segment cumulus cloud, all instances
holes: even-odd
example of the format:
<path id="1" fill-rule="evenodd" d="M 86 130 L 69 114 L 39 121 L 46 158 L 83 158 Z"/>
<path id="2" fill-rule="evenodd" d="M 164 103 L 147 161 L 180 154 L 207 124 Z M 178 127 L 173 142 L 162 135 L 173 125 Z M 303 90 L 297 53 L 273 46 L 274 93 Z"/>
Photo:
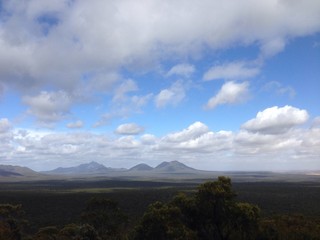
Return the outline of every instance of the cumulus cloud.
<path id="1" fill-rule="evenodd" d="M 0 26 L 0 96 L 6 96 L 6 91 L 19 91 L 22 101 L 28 107 L 27 112 L 36 118 L 38 122 L 50 125 L 69 116 L 75 103 L 82 97 L 88 99 L 103 95 L 100 99 L 112 98 L 111 104 L 97 124 L 102 125 L 114 117 L 124 117 L 133 112 L 141 112 L 143 107 L 153 98 L 157 107 L 164 107 L 171 104 L 176 105 L 186 98 L 186 85 L 179 81 L 160 92 L 156 97 L 151 93 L 139 94 L 137 83 L 133 80 L 127 79 L 127 73 L 134 72 L 135 76 L 157 69 L 169 59 L 171 63 L 191 62 L 174 66 L 168 72 L 168 76 L 190 77 L 196 72 L 192 67 L 193 61 L 201 62 L 207 54 L 237 46 L 254 47 L 258 48 L 258 64 L 283 50 L 290 39 L 310 35 L 320 31 L 320 1 L 256 1 L 252 0 L 232 1 L 205 0 L 199 1 L 142 0 L 137 3 L 130 0 L 116 1 L 72 1 L 32 0 L 26 1 L 1 1 Z M 139 158 L 145 152 L 145 160 L 151 156 L 157 161 L 182 157 L 181 151 L 191 147 L 196 150 L 185 156 L 199 162 L 199 147 L 209 150 L 202 156 L 208 163 L 218 158 L 222 163 L 229 162 L 236 164 L 232 156 L 239 157 L 240 151 L 260 153 L 252 156 L 266 162 L 270 155 L 264 157 L 262 151 L 269 143 L 270 149 L 279 149 L 285 158 L 296 162 L 310 156 L 314 159 L 319 159 L 319 132 L 316 125 L 310 129 L 297 129 L 298 123 L 285 124 L 283 128 L 292 131 L 281 131 L 278 125 L 257 116 L 243 125 L 239 133 L 221 132 L 213 132 L 202 126 L 195 127 L 199 133 L 194 135 L 189 135 L 183 130 L 157 137 L 146 135 L 138 140 L 133 136 L 111 139 L 102 134 L 86 133 L 38 133 L 36 137 L 29 129 L 27 134 L 18 133 L 7 127 L 7 120 L 1 120 L 0 128 L 6 141 L 0 141 L 0 157 L 4 159 L 29 163 L 33 166 L 54 166 L 72 163 L 76 159 L 80 163 L 94 157 L 102 162 L 118 164 L 122 161 L 133 161 L 133 156 Z M 234 80 L 242 80 L 256 76 L 262 65 L 253 65 L 245 61 L 236 61 L 214 66 L 203 75 L 203 79 L 208 81 L 220 78 Z M 206 108 L 213 108 L 220 104 L 231 104 L 243 101 L 247 97 L 249 83 L 228 82 L 223 85 L 218 94 L 209 100 Z M 282 85 L 282 94 L 292 94 L 292 90 Z M 167 151 L 169 146 L 175 147 L 173 151 Z M 125 152 L 121 147 L 127 147 Z"/>
<path id="2" fill-rule="evenodd" d="M 187 151 L 187 152 L 200 153 L 214 153 L 219 156 L 220 151 L 227 151 L 231 150 L 233 135 L 233 133 L 229 131 L 224 131 L 214 132 L 210 131 L 208 127 L 204 124 L 200 122 L 195 122 L 187 128 L 179 132 L 169 134 L 161 139 L 159 143 L 159 148 L 164 150 L 169 149 L 176 154 L 182 154 Z"/>
<path id="3" fill-rule="evenodd" d="M 42 91 L 39 95 L 33 96 L 24 96 L 23 101 L 29 108 L 28 113 L 36 117 L 37 120 L 41 123 L 47 124 L 53 123 L 62 119 L 64 119 L 69 112 L 72 102 L 71 96 L 64 92 L 63 91 L 53 92 Z"/>
<path id="4" fill-rule="evenodd" d="M 231 81 L 226 83 L 225 83 L 217 94 L 211 98 L 209 100 L 205 107 L 208 109 L 212 109 L 222 104 L 236 104 L 240 103 L 244 101 L 248 98 L 249 94 L 249 83 L 247 82 L 238 83 Z"/>
<path id="5" fill-rule="evenodd" d="M 246 62 L 230 62 L 232 63 L 227 63 L 222 65 L 218 65 L 214 66 L 211 68 L 204 74 L 203 79 L 206 81 L 221 79 L 233 80 L 250 78 L 256 76 L 260 71 L 259 67 L 257 66 L 253 66 L 250 64 Z"/>
<path id="6" fill-rule="evenodd" d="M 253 132 L 258 132 L 266 134 L 280 134 L 285 132 L 296 126 L 304 123 L 308 120 L 309 116 L 307 110 L 303 110 L 290 106 L 286 106 L 282 107 L 274 106 L 275 107 L 268 108 L 262 111 L 258 112 L 255 118 L 248 121 L 242 125 L 242 129 L 244 129 Z"/>
<path id="7" fill-rule="evenodd" d="M 165 89 L 161 90 L 159 94 L 155 96 L 155 103 L 158 108 L 166 107 L 167 105 L 171 105 L 175 106 L 181 102 L 185 97 L 186 93 L 186 88 L 183 83 L 182 81 L 176 81 L 176 82 L 172 84 L 170 88 Z"/>
<path id="8" fill-rule="evenodd" d="M 200 122 L 196 122 L 192 124 L 187 128 L 179 132 L 168 134 L 164 139 L 169 142 L 179 142 L 188 140 L 194 138 L 198 137 L 203 134 L 208 132 L 209 130 L 209 128 L 204 124 Z"/>
<path id="9" fill-rule="evenodd" d="M 143 144 L 150 145 L 154 145 L 156 143 L 157 139 L 158 138 L 154 135 L 150 134 L 146 134 L 142 135 L 140 139 L 142 143 Z"/>
<path id="10" fill-rule="evenodd" d="M 143 127 L 138 125 L 134 123 L 126 123 L 128 124 L 123 124 L 117 127 L 118 128 L 114 131 L 118 134 L 125 135 L 136 135 L 141 133 L 145 130 L 144 129 Z"/>
<path id="11" fill-rule="evenodd" d="M 320 155 L 319 145 L 320 127 L 300 128 L 298 122 L 292 123 L 293 128 L 289 131 L 272 134 L 268 131 L 250 131 L 244 128 L 238 131 L 212 131 L 208 126 L 201 122 L 194 122 L 189 126 L 176 132 L 164 134 L 163 136 L 157 136 L 148 133 L 138 137 L 134 135 L 138 133 L 139 126 L 125 124 L 119 127 L 119 133 L 132 135 L 110 137 L 106 134 L 83 132 L 68 132 L 36 131 L 28 129 L 13 129 L 8 119 L 0 119 L 0 126 L 0 156 L 4 164 L 17 164 L 26 165 L 38 170 L 52 169 L 58 166 L 70 166 L 80 164 L 93 158 L 108 166 L 117 167 L 121 166 L 126 167 L 142 162 L 155 165 L 166 159 L 173 159 L 189 163 L 202 169 L 221 170 L 231 169 L 244 170 L 274 170 L 303 168 L 307 160 L 309 168 L 317 166 Z M 297 113 L 304 110 L 296 109 Z"/>
<path id="12" fill-rule="evenodd" d="M 66 90 L 76 86 L 85 72 L 116 71 L 121 67 L 142 64 L 150 66 L 150 62 L 158 61 L 173 54 L 183 56 L 201 56 L 204 44 L 214 50 L 231 46 L 235 43 L 245 45 L 254 43 L 259 46 L 264 55 L 272 55 L 282 50 L 287 40 L 292 37 L 308 35 L 320 30 L 320 20 L 319 13 L 320 5 L 318 1 L 269 1 L 261 3 L 250 0 L 239 2 L 202 1 L 199 5 L 199 2 L 145 1 L 135 4 L 128 0 L 111 3 L 94 0 L 89 2 L 83 1 L 59 1 L 56 5 L 49 0 L 39 1 L 33 0 L 22 3 L 16 0 L 3 2 L 2 11 L 6 13 L 1 19 L 0 38 L 0 75 L 6 85 L 14 86 L 23 91 L 35 87 L 51 85 Z"/>
<path id="13" fill-rule="evenodd" d="M 189 64 L 180 64 L 173 66 L 168 72 L 166 75 L 166 76 L 179 75 L 184 77 L 188 77 L 192 75 L 195 71 L 195 67 L 193 65 Z"/>

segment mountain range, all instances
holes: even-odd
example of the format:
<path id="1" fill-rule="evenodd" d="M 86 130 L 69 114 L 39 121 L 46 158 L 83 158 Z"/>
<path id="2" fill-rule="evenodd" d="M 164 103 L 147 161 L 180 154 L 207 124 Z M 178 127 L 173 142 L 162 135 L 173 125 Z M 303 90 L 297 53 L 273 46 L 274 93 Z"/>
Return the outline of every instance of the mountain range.
<path id="1" fill-rule="evenodd" d="M 93 162 L 77 165 L 79 166 L 64 168 L 60 167 L 50 171 L 41 172 L 45 174 L 56 175 L 99 175 L 103 174 L 110 175 L 115 175 L 115 173 L 119 175 L 132 175 L 142 173 L 140 174 L 153 173 L 153 174 L 160 173 L 189 173 L 196 172 L 200 171 L 187 166 L 184 164 L 177 161 L 163 162 L 154 168 L 144 163 L 139 164 L 129 169 L 123 168 L 109 168 L 99 163 L 92 161 Z"/>
<path id="2" fill-rule="evenodd" d="M 59 167 L 51 171 L 37 172 L 26 167 L 6 165 L 0 165 L 0 182 L 13 181 L 23 181 L 46 180 L 81 178 L 85 179 L 94 177 L 103 178 L 117 179 L 121 178 L 126 179 L 144 179 L 148 180 L 153 179 L 174 179 L 178 180 L 185 179 L 205 179 L 214 178 L 218 176 L 230 176 L 233 180 L 244 181 L 263 181 L 276 180 L 295 181 L 298 179 L 306 179 L 319 181 L 320 171 L 306 172 L 294 172 L 280 173 L 256 171 L 241 172 L 237 171 L 229 172 L 197 170 L 177 161 L 163 162 L 155 167 L 152 167 L 144 163 L 141 163 L 129 169 L 123 168 L 113 168 L 107 167 L 102 164 L 93 161 L 91 162 L 72 167 Z"/>
<path id="3" fill-rule="evenodd" d="M 0 165 L 0 180 L 15 180 L 30 179 L 34 178 L 35 179 L 60 177 L 92 177 L 96 176 L 101 177 L 154 177 L 156 178 L 160 176 L 167 175 L 184 174 L 186 175 L 191 174 L 202 173 L 203 171 L 194 169 L 189 167 L 184 164 L 177 161 L 163 162 L 154 168 L 144 163 L 139 164 L 129 169 L 123 168 L 113 168 L 107 167 L 102 164 L 92 161 L 93 162 L 78 165 L 73 167 L 59 167 L 55 169 L 48 171 L 37 172 L 26 167 L 7 165 Z"/>

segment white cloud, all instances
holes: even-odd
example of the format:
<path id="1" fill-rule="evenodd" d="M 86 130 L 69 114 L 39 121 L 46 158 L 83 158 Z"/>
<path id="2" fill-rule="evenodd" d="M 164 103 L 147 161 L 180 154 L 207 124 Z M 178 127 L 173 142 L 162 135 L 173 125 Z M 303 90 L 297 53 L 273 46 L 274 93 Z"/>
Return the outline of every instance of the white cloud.
<path id="1" fill-rule="evenodd" d="M 147 145 L 152 145 L 156 143 L 157 139 L 157 137 L 151 134 L 145 134 L 143 135 L 142 135 L 140 139 L 141 139 L 141 143 Z"/>
<path id="2" fill-rule="evenodd" d="M 200 122 L 195 122 L 187 128 L 179 132 L 169 134 L 163 139 L 167 142 L 178 142 L 185 141 L 191 139 L 196 138 L 200 136 L 209 131 L 209 128 L 204 124 Z"/>
<path id="3" fill-rule="evenodd" d="M 262 61 L 266 58 L 269 58 L 273 56 L 282 51 L 285 47 L 285 40 L 282 38 L 274 38 L 270 40 L 268 40 L 262 44 L 261 49 L 260 57 Z"/>
<path id="4" fill-rule="evenodd" d="M 53 92 L 42 91 L 39 95 L 33 96 L 27 96 L 23 97 L 23 101 L 28 107 L 29 105 L 28 113 L 36 117 L 37 120 L 41 123 L 48 124 L 53 123 L 62 119 L 66 117 L 69 112 L 72 102 L 71 96 L 64 92 L 63 91 Z"/>
<path id="5" fill-rule="evenodd" d="M 67 125 L 68 128 L 82 128 L 84 124 L 83 123 L 81 120 L 77 120 L 77 121 L 69 123 Z"/>
<path id="6" fill-rule="evenodd" d="M 236 43 L 242 45 L 254 44 L 261 48 L 262 55 L 272 55 L 283 49 L 287 39 L 299 36 L 307 36 L 320 30 L 320 3 L 316 1 L 266 1 L 262 3 L 250 0 L 238 2 L 204 1 L 199 2 L 163 1 L 157 0 L 134 3 L 128 0 L 110 3 L 94 0 L 89 2 L 83 1 L 61 2 L 53 3 L 49 0 L 33 0 L 22 3 L 16 0 L 3 2 L 2 9 L 9 13 L 1 20 L 0 35 L 0 75 L 5 85 L 27 91 L 35 87 L 52 86 L 66 91 L 75 88 L 85 73 L 116 72 L 123 67 L 145 65 L 153 68 L 153 63 L 174 56 L 178 57 L 199 56 L 204 52 L 203 46 L 207 46 L 212 49 L 219 49 L 229 47 Z M 46 16 L 51 16 L 55 23 L 43 20 Z"/>
<path id="7" fill-rule="evenodd" d="M 142 109 L 145 105 L 147 105 L 150 100 L 153 96 L 153 94 L 150 94 L 152 93 L 140 96 L 135 95 L 131 96 L 123 95 L 120 101 L 119 97 L 117 101 L 112 103 L 110 111 L 109 111 L 101 116 L 99 120 L 94 124 L 94 127 L 99 127 L 105 125 L 109 123 L 115 118 L 125 118 L 131 115 L 132 114 L 138 114 L 143 112 Z"/>
<path id="8" fill-rule="evenodd" d="M 265 131 L 250 131 L 244 128 L 237 132 L 227 131 L 212 132 L 204 123 L 196 122 L 184 129 L 158 137 L 149 133 L 137 138 L 133 135 L 111 138 L 104 134 L 98 134 L 86 132 L 53 132 L 47 131 L 21 130 L 12 128 L 6 119 L 1 119 L 0 124 L 4 130 L 0 133 L 0 155 L 3 164 L 24 165 L 38 170 L 51 169 L 60 166 L 71 166 L 86 162 L 92 158 L 108 166 L 115 167 L 121 166 L 126 167 L 142 162 L 152 165 L 155 165 L 165 160 L 179 160 L 199 168 L 209 170 L 283 170 L 313 168 L 319 165 L 318 160 L 320 156 L 319 146 L 320 142 L 320 127 L 301 128 L 295 123 L 291 131 L 280 132 L 276 135 Z M 124 125 L 118 128 L 124 133 L 138 133 L 134 125 Z"/>
<path id="9" fill-rule="evenodd" d="M 253 47 L 259 49 L 258 60 L 262 61 L 282 51 L 290 40 L 297 37 L 308 36 L 320 31 L 320 1 L 292 1 L 288 0 L 270 1 L 245 0 L 241 1 L 225 1 L 211 0 L 195 1 L 143 0 L 138 3 L 131 0 L 115 1 L 71 1 L 31 0 L 27 1 L 11 0 L 2 2 L 1 9 L 8 14 L 0 15 L 0 96 L 6 96 L 6 91 L 18 91 L 23 97 L 21 102 L 27 105 L 29 114 L 33 115 L 41 123 L 50 124 L 64 119 L 72 113 L 72 107 L 77 104 L 79 98 L 105 100 L 113 93 L 112 106 L 106 106 L 108 113 L 101 117 L 99 124 L 104 124 L 114 117 L 125 117 L 132 112 L 136 113 L 141 111 L 154 95 L 147 93 L 139 94 L 137 83 L 121 75 L 134 72 L 135 76 L 149 72 L 168 62 L 187 62 L 192 63 L 173 66 L 168 72 L 169 76 L 191 77 L 195 70 L 191 67 L 193 62 L 202 63 L 205 55 L 219 52 L 234 47 Z M 248 152 L 254 147 L 259 154 L 251 156 L 267 163 L 271 156 L 262 155 L 267 145 L 280 151 L 279 156 L 294 161 L 298 166 L 304 165 L 293 158 L 304 161 L 307 156 L 319 160 L 319 135 L 317 125 L 310 129 L 296 130 L 296 123 L 291 123 L 291 131 L 281 131 L 277 124 L 257 124 L 257 119 L 244 124 L 243 130 L 238 133 L 204 131 L 195 135 L 178 132 L 185 138 L 170 134 L 157 138 L 146 135 L 138 140 L 131 136 L 119 139 L 109 139 L 104 135 L 88 133 L 44 133 L 37 136 L 30 134 L 16 136 L 10 128 L 6 128 L 4 119 L 0 124 L 6 141 L 0 141 L 0 159 L 15 160 L 34 166 L 54 166 L 82 162 L 93 157 L 116 165 L 134 158 L 148 159 L 151 155 L 155 160 L 189 158 L 198 161 L 203 158 L 210 166 L 213 160 L 217 167 L 230 163 L 238 164 L 231 156 L 239 157 L 239 151 Z M 255 77 L 262 66 L 243 61 L 214 66 L 202 77 L 206 80 L 221 78 L 234 80 Z M 224 85 L 218 94 L 209 101 L 207 107 L 212 108 L 220 104 L 227 104 L 241 102 L 247 97 L 249 83 L 228 82 Z M 154 101 L 158 107 L 178 104 L 185 99 L 187 88 L 183 82 L 178 82 L 159 92 Z M 169 140 L 177 137 L 175 152 L 159 147 L 159 140 L 165 146 L 170 146 Z M 282 94 L 292 95 L 293 90 L 282 85 Z M 194 153 L 183 155 L 178 152 L 190 148 L 195 149 Z M 209 150 L 199 158 L 200 147 Z M 278 132 L 276 142 L 275 135 L 265 133 Z M 123 150 L 123 145 L 135 147 Z M 256 161 L 256 167 L 264 164 Z M 12 133 L 16 138 L 12 142 Z M 233 140 L 236 135 L 238 141 Z"/>
<path id="10" fill-rule="evenodd" d="M 123 124 L 117 127 L 118 128 L 114 131 L 118 134 L 125 135 L 136 135 L 141 133 L 145 130 L 144 129 L 143 127 L 138 125 L 134 123 L 126 123 L 128 124 Z"/>
<path id="11" fill-rule="evenodd" d="M 214 80 L 219 79 L 235 80 L 240 79 L 245 79 L 253 77 L 257 75 L 260 71 L 259 67 L 257 66 L 251 66 L 253 65 L 246 62 L 230 62 L 232 63 L 227 63 L 222 65 L 218 65 L 214 66 L 211 68 L 204 74 L 203 79 L 206 81 Z"/>
<path id="12" fill-rule="evenodd" d="M 247 99 L 249 94 L 249 84 L 248 82 L 238 83 L 231 81 L 226 83 L 225 83 L 220 90 L 214 97 L 210 98 L 206 106 L 207 109 L 212 109 L 219 105 L 224 104 L 237 104 L 241 103 Z"/>
<path id="13" fill-rule="evenodd" d="M 306 110 L 302 110 L 291 106 L 287 106 L 281 107 L 273 106 L 275 107 L 268 108 L 262 111 L 257 113 L 256 118 L 250 120 L 243 124 L 241 128 L 254 132 L 258 132 L 266 134 L 280 134 L 285 132 L 298 125 L 305 123 L 308 119 L 308 114 Z"/>
<path id="14" fill-rule="evenodd" d="M 168 72 L 166 75 L 167 76 L 178 75 L 182 76 L 187 77 L 191 76 L 195 71 L 195 67 L 193 65 L 189 64 L 180 64 L 173 66 Z"/>
<path id="15" fill-rule="evenodd" d="M 158 108 L 162 108 L 168 106 L 166 105 L 171 105 L 175 106 L 181 102 L 185 97 L 186 93 L 186 88 L 183 83 L 182 81 L 176 81 L 176 82 L 172 84 L 170 88 L 165 89 L 161 90 L 159 94 L 155 96 L 155 103 Z"/>

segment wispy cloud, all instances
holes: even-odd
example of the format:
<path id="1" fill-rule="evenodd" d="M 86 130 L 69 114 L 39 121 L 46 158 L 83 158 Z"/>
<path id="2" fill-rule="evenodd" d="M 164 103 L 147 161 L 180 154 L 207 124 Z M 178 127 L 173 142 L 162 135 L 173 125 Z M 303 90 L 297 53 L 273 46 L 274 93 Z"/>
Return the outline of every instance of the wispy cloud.
<path id="1" fill-rule="evenodd" d="M 81 128 L 85 125 L 84 124 L 81 120 L 76 120 L 78 121 L 68 123 L 67 126 L 67 127 L 72 129 Z"/>
<path id="2" fill-rule="evenodd" d="M 221 65 L 216 65 L 211 68 L 204 74 L 203 79 L 206 81 L 214 80 L 219 79 L 231 80 L 246 79 L 251 78 L 257 75 L 260 71 L 260 70 L 258 66 L 251 66 L 253 65 L 246 62 L 240 61 L 242 62 L 232 62 Z"/>
<path id="3" fill-rule="evenodd" d="M 269 82 L 263 86 L 263 90 L 265 91 L 274 92 L 278 95 L 285 96 L 290 96 L 288 97 L 293 98 L 296 94 L 296 92 L 293 87 L 289 86 L 283 86 L 280 82 L 274 81 L 270 81 L 272 82 Z"/>
<path id="4" fill-rule="evenodd" d="M 125 123 L 127 124 L 123 124 L 119 125 L 115 131 L 115 133 L 122 135 L 136 135 L 141 133 L 145 130 L 144 129 L 143 127 L 138 125 L 134 123 Z"/>
<path id="5" fill-rule="evenodd" d="M 174 66 L 167 72 L 166 76 L 179 75 L 177 76 L 190 77 L 195 71 L 195 67 L 193 65 L 189 64 L 179 64 Z"/>
<path id="6" fill-rule="evenodd" d="M 176 81 L 176 82 L 172 84 L 169 88 L 161 90 L 155 97 L 155 101 L 156 107 L 161 108 L 171 105 L 175 106 L 178 104 L 185 98 L 186 94 L 186 87 L 182 81 Z"/>

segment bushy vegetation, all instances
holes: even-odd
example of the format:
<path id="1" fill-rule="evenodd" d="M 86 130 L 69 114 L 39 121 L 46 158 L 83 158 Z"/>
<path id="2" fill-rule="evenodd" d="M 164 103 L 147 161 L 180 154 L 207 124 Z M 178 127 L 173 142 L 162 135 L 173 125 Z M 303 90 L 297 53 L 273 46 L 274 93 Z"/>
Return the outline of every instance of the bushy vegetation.
<path id="1" fill-rule="evenodd" d="M 159 196 L 160 189 L 152 192 L 154 202 L 147 207 L 141 217 L 132 217 L 132 212 L 121 210 L 117 201 L 105 197 L 97 196 L 87 200 L 79 211 L 77 220 L 55 225 L 36 227 L 32 222 L 27 220 L 21 205 L 17 204 L 0 204 L 0 240 L 102 240 L 106 239 L 121 240 L 141 240 L 145 239 L 160 240 L 187 239 L 248 240 L 252 239 L 263 240 L 273 239 L 286 240 L 313 239 L 320 239 L 320 221 L 317 216 L 287 215 L 276 215 L 262 216 L 260 208 L 253 204 L 245 201 L 237 196 L 233 189 L 230 178 L 220 177 L 215 181 L 209 181 L 201 184 L 195 189 L 174 194 L 167 189 L 163 190 L 169 195 L 164 198 Z M 130 208 L 140 208 L 139 201 L 149 196 L 142 196 L 138 199 L 133 199 L 137 194 L 131 195 L 127 193 L 120 196 L 119 200 L 130 202 Z M 84 198 L 74 199 L 75 206 Z M 75 198 L 83 195 L 70 195 Z M 70 205 L 70 212 L 74 206 Z M 60 213 L 67 215 L 67 211 Z"/>

